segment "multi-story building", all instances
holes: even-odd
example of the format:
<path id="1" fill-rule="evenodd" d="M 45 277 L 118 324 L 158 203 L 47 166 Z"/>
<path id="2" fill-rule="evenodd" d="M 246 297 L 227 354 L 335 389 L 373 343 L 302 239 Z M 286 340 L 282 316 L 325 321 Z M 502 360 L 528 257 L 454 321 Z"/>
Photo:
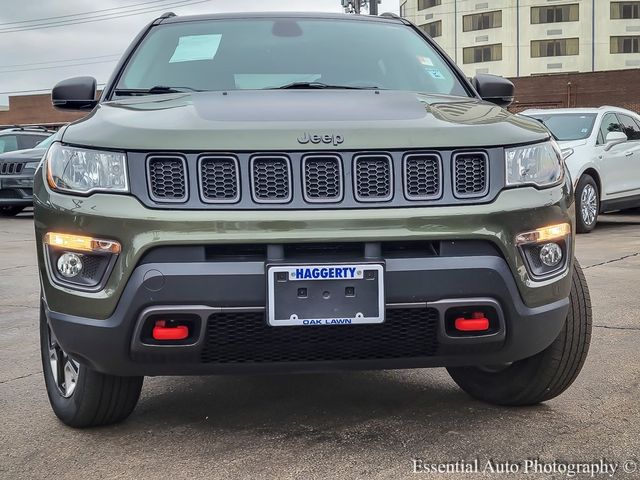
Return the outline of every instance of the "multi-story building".
<path id="1" fill-rule="evenodd" d="M 479 73 L 490 73 L 511 77 L 567 72 L 584 72 L 640 68 L 640 1 L 586 0 L 400 0 L 400 14 L 413 22 L 430 35 L 461 67 L 469 77 Z"/>

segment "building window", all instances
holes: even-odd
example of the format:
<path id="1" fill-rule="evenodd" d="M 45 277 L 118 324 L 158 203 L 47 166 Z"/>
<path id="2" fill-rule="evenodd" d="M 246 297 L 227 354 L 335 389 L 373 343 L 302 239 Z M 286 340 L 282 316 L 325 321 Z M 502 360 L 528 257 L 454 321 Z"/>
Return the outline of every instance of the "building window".
<path id="1" fill-rule="evenodd" d="M 570 39 L 536 40 L 531 42 L 531 57 L 535 58 L 540 57 L 552 57 L 574 55 L 579 55 L 579 38 L 568 38 Z"/>
<path id="2" fill-rule="evenodd" d="M 502 60 L 502 44 L 495 44 L 491 45 L 488 45 L 464 48 L 463 51 L 463 61 L 465 64 L 472 63 L 477 63 Z"/>
<path id="3" fill-rule="evenodd" d="M 418 10 L 422 10 L 436 6 L 441 5 L 441 0 L 418 0 Z"/>
<path id="4" fill-rule="evenodd" d="M 579 4 L 571 4 L 567 5 L 531 7 L 531 23 L 536 24 L 553 23 L 575 21 L 579 21 Z"/>
<path id="5" fill-rule="evenodd" d="M 623 53 L 640 53 L 640 36 L 612 36 L 611 39 L 611 46 L 610 53 L 614 54 Z"/>
<path id="6" fill-rule="evenodd" d="M 442 35 L 442 21 L 437 21 L 425 24 L 424 24 L 419 27 L 421 29 L 432 38 L 438 37 Z"/>
<path id="7" fill-rule="evenodd" d="M 405 0 L 405 2 L 401 4 L 399 9 L 399 13 L 401 17 L 406 18 L 406 6 L 407 2 Z"/>
<path id="8" fill-rule="evenodd" d="M 463 32 L 489 29 L 494 28 L 498 28 L 502 26 L 502 10 L 495 11 L 463 16 Z"/>
<path id="9" fill-rule="evenodd" d="M 627 1 L 623 2 L 611 2 L 611 19 L 640 19 L 640 1 Z"/>

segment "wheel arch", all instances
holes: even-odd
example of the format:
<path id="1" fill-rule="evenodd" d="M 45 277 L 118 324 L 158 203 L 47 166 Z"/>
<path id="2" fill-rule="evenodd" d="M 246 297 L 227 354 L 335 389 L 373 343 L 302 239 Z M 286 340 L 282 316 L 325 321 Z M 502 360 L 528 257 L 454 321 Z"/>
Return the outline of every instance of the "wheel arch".
<path id="1" fill-rule="evenodd" d="M 590 166 L 583 171 L 578 178 L 576 182 L 576 187 L 583 175 L 590 175 L 594 180 L 598 189 L 598 194 L 600 202 L 602 201 L 602 197 L 603 193 L 602 184 L 601 178 L 599 173 L 594 167 Z"/>

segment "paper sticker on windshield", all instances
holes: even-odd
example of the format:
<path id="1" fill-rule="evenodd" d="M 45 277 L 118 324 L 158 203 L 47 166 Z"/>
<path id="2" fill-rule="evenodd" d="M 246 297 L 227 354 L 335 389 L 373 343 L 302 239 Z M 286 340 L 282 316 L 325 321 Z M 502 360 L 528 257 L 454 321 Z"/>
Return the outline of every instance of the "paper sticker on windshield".
<path id="1" fill-rule="evenodd" d="M 445 79 L 445 78 L 441 71 L 437 69 L 427 69 L 427 71 L 432 78 L 441 80 Z"/>
<path id="2" fill-rule="evenodd" d="M 200 35 L 184 36 L 179 38 L 178 44 L 172 56 L 168 63 L 173 63 L 204 60 L 212 60 L 217 52 L 221 41 L 222 35 L 216 34 L 208 34 L 206 35 Z"/>
<path id="3" fill-rule="evenodd" d="M 427 57 L 419 55 L 418 54 L 417 58 L 420 63 L 425 66 L 433 66 L 433 63 L 431 59 Z"/>

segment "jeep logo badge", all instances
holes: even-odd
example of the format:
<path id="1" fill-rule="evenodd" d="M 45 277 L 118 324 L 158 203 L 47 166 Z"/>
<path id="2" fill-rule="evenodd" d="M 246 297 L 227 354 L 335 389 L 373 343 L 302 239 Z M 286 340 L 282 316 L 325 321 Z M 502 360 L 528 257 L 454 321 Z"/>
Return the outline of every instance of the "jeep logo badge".
<path id="1" fill-rule="evenodd" d="M 340 135 L 333 135 L 327 134 L 323 135 L 306 133 L 306 131 L 302 136 L 297 139 L 300 144 L 318 144 L 322 143 L 324 144 L 336 146 L 340 145 L 344 142 L 344 138 Z"/>

